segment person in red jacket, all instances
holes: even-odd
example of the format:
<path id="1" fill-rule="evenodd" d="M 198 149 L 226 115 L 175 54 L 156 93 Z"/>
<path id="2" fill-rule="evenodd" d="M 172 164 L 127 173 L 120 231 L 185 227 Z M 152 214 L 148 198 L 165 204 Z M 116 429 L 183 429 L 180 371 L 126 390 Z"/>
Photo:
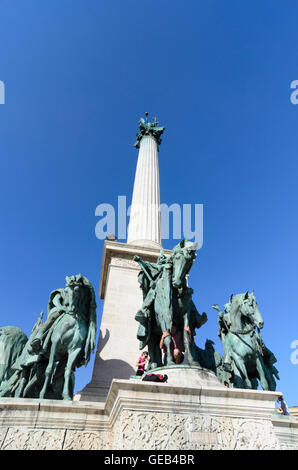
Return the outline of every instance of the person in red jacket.
<path id="1" fill-rule="evenodd" d="M 144 374 L 146 365 L 148 362 L 149 358 L 148 353 L 147 351 L 143 351 L 136 364 L 137 368 L 136 374 L 137 376 L 141 376 Z"/>

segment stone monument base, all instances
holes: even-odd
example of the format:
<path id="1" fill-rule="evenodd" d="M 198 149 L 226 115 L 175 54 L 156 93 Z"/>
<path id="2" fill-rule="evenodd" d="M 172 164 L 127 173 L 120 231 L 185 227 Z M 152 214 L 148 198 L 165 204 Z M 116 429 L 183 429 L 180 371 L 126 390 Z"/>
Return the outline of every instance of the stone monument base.
<path id="1" fill-rule="evenodd" d="M 178 376 L 175 368 L 162 369 L 169 377 L 168 383 L 145 382 L 140 379 L 122 380 L 113 380 L 105 403 L 30 399 L 0 398 L 0 450 L 23 450 L 27 449 L 42 450 L 139 450 L 144 449 L 155 450 L 268 449 L 298 449 L 298 419 L 279 415 L 274 412 L 274 405 L 277 393 L 257 390 L 228 389 L 213 381 L 215 377 L 200 368 L 181 368 Z M 180 374 L 187 376 L 184 384 L 180 383 Z"/>
<path id="2" fill-rule="evenodd" d="M 168 379 L 168 382 L 171 386 L 184 387 L 186 383 L 188 387 L 194 387 L 198 388 L 204 386 L 213 386 L 221 388 L 226 388 L 221 383 L 216 375 L 212 371 L 203 368 L 199 366 L 181 365 L 174 365 L 172 366 L 167 366 L 154 369 L 150 370 L 141 377 L 132 376 L 130 380 L 135 380 L 138 382 L 146 375 L 151 373 L 156 374 L 167 375 Z"/>

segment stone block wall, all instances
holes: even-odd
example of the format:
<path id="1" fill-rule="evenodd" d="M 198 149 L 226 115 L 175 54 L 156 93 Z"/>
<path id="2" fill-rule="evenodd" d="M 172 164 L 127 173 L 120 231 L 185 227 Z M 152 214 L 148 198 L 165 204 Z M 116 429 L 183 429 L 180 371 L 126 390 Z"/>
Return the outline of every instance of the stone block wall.
<path id="1" fill-rule="evenodd" d="M 250 390 L 225 389 L 207 386 L 198 388 L 122 380 L 113 380 L 106 403 L 86 402 L 65 402 L 53 400 L 44 400 L 0 398 L 0 450 L 176 450 L 224 450 L 253 449 L 259 450 L 276 449 L 298 449 L 298 422 L 297 418 L 278 416 L 274 413 L 274 404 L 276 393 Z"/>

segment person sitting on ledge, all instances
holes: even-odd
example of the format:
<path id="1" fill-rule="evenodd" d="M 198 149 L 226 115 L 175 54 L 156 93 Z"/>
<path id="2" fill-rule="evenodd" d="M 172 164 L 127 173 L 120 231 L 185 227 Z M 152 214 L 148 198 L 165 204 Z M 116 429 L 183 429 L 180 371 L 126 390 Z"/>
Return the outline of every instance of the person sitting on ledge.
<path id="1" fill-rule="evenodd" d="M 138 366 L 136 373 L 137 376 L 142 376 L 145 372 L 145 367 L 149 359 L 148 353 L 147 351 L 143 351 L 136 364 L 137 368 Z"/>
<path id="2" fill-rule="evenodd" d="M 164 365 L 167 365 L 167 358 L 166 349 L 164 346 L 164 338 L 168 336 L 171 336 L 171 344 L 170 349 L 172 357 L 175 363 L 176 364 L 180 364 L 183 362 L 184 358 L 184 350 L 183 339 L 181 331 L 177 329 L 177 327 L 175 323 L 173 323 L 171 331 L 171 333 L 165 332 L 163 334 L 160 341 L 160 348 L 163 350 L 164 354 Z"/>
<path id="3" fill-rule="evenodd" d="M 278 396 L 276 401 L 277 409 L 279 413 L 287 416 L 291 416 L 290 415 L 287 404 L 286 403 L 283 397 L 283 395 L 279 395 L 281 396 Z"/>

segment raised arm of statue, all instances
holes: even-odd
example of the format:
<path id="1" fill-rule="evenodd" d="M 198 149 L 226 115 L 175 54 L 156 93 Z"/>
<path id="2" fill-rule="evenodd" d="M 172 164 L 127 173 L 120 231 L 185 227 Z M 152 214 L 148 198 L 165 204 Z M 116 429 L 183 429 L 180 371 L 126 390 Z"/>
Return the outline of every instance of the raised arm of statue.
<path id="1" fill-rule="evenodd" d="M 151 264 L 146 262 L 143 260 L 137 255 L 135 256 L 134 256 L 133 260 L 139 263 L 142 269 L 142 270 L 150 282 L 151 283 L 152 283 L 153 279 L 149 269 L 147 268 L 150 268 Z"/>
<path id="2" fill-rule="evenodd" d="M 219 315 L 219 319 L 223 318 L 224 314 L 221 310 L 219 306 L 217 305 L 219 304 L 215 304 L 211 307 L 218 311 Z"/>
<path id="3" fill-rule="evenodd" d="M 63 301 L 62 297 L 60 293 L 57 293 L 53 299 L 52 302 L 55 307 L 56 307 L 57 311 L 61 312 L 65 311 L 65 305 L 63 305 L 61 301 Z"/>
<path id="4" fill-rule="evenodd" d="M 143 259 L 139 257 L 141 256 L 135 255 L 133 258 L 133 260 L 139 263 L 140 264 L 145 266 L 146 268 L 147 263 L 143 260 L 141 260 Z"/>
<path id="5" fill-rule="evenodd" d="M 139 263 L 140 264 L 142 269 L 144 270 L 143 267 L 144 269 L 145 267 L 145 271 L 148 265 L 148 263 L 143 260 L 137 255 L 135 255 L 133 259 L 135 261 Z"/>

